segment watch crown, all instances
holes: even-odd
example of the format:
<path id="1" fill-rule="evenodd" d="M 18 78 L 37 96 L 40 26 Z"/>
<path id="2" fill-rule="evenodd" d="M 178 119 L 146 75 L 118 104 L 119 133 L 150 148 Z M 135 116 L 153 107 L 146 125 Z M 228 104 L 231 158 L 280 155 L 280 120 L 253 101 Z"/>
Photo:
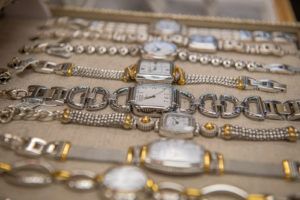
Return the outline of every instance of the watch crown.
<path id="1" fill-rule="evenodd" d="M 214 123 L 209 122 L 205 124 L 204 127 L 208 130 L 213 130 L 215 128 L 213 124 Z"/>
<path id="2" fill-rule="evenodd" d="M 141 118 L 141 122 L 145 123 L 146 124 L 150 122 L 151 121 L 150 117 L 146 116 L 145 116 Z"/>

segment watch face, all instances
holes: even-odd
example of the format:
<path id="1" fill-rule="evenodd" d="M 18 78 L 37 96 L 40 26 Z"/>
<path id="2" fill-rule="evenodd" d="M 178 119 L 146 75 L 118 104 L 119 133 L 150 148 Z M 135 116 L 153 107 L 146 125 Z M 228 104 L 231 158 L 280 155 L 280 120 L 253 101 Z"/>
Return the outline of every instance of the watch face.
<path id="1" fill-rule="evenodd" d="M 159 61 L 147 60 L 142 60 L 140 63 L 139 69 L 139 73 L 143 74 L 156 75 L 167 75 L 171 74 L 172 68 L 172 63 L 170 62 Z"/>
<path id="2" fill-rule="evenodd" d="M 156 33 L 165 34 L 172 34 L 180 32 L 181 27 L 180 24 L 173 20 L 159 20 L 159 21 L 155 23 L 154 28 Z"/>
<path id="3" fill-rule="evenodd" d="M 190 50 L 202 52 L 216 52 L 217 50 L 217 40 L 214 38 L 216 37 L 210 36 L 192 35 L 190 38 L 188 47 Z"/>
<path id="4" fill-rule="evenodd" d="M 141 60 L 139 63 L 136 76 L 135 78 L 137 82 L 145 82 L 147 81 L 165 83 L 172 83 L 173 81 L 173 63 L 171 62 L 165 61 L 145 60 Z"/>
<path id="5" fill-rule="evenodd" d="M 173 93 L 173 88 L 171 85 L 163 84 L 138 84 L 135 88 L 134 99 L 134 103 L 139 106 L 143 107 L 154 108 L 163 108 L 167 109 L 168 108 L 172 105 Z"/>
<path id="6" fill-rule="evenodd" d="M 190 173 L 201 172 L 202 170 L 204 156 L 204 152 L 205 152 L 204 148 L 190 141 L 184 140 L 168 139 L 170 140 L 161 140 L 153 143 L 148 146 L 147 156 L 145 160 L 145 164 L 150 168 L 163 172 L 170 173 L 178 172 L 179 173 L 186 174 Z"/>
<path id="7" fill-rule="evenodd" d="M 176 54 L 177 48 L 177 47 L 175 44 L 167 42 L 161 41 L 152 41 L 154 42 L 149 42 L 144 45 L 143 47 L 144 55 L 143 55 L 147 60 L 147 58 L 152 59 L 174 59 L 174 54 Z"/>
<path id="8" fill-rule="evenodd" d="M 193 137 L 193 133 L 195 128 L 195 120 L 193 116 L 188 114 L 182 113 L 165 113 L 161 118 L 160 127 L 159 131 L 160 135 L 167 137 L 175 137 L 188 138 Z"/>
<path id="9" fill-rule="evenodd" d="M 146 184 L 147 178 L 144 172 L 138 168 L 133 166 L 123 166 L 119 167 L 113 168 L 106 173 L 105 174 L 102 182 L 106 187 L 116 191 L 123 192 L 129 192 L 138 191 L 142 189 L 143 189 Z"/>

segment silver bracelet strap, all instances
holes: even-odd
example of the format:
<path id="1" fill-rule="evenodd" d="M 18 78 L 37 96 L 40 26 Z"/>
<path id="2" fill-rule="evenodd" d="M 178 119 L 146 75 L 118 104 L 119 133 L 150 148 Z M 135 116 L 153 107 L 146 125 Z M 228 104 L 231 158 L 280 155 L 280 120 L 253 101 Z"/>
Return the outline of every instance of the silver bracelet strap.
<path id="1" fill-rule="evenodd" d="M 243 174 L 259 176 L 264 176 L 281 178 L 294 179 L 298 179 L 300 178 L 300 174 L 298 170 L 300 165 L 300 163 L 299 163 L 292 161 L 287 161 L 287 160 L 280 164 L 264 163 L 256 163 L 243 161 L 231 160 L 224 160 L 224 165 L 225 173 L 239 174 Z"/>
<path id="2" fill-rule="evenodd" d="M 136 73 L 137 69 L 136 64 L 126 67 L 123 71 L 121 70 L 100 69 L 81 66 L 77 66 L 72 63 L 66 63 L 58 64 L 48 61 L 38 60 L 31 58 L 25 60 L 21 60 L 16 57 L 7 65 L 16 69 L 17 73 L 21 73 L 28 68 L 32 67 L 35 72 L 42 73 L 52 73 L 60 75 L 69 76 L 79 76 L 83 77 L 103 79 L 118 80 L 122 80 L 126 82 L 129 80 L 136 80 Z M 242 90 L 256 89 L 261 91 L 270 92 L 286 92 L 286 85 L 277 82 L 272 80 L 266 79 L 260 80 L 256 80 L 250 77 L 245 76 L 241 76 L 237 78 L 232 77 L 218 76 L 205 75 L 193 74 L 185 74 L 182 69 L 176 66 L 174 70 L 177 70 L 177 74 L 172 81 L 180 85 L 189 84 L 212 84 L 236 88 Z"/>
<path id="3" fill-rule="evenodd" d="M 73 145 L 70 148 L 68 153 L 66 157 L 66 160 L 82 160 L 86 161 L 103 162 L 123 163 L 125 163 L 127 154 L 126 151 L 123 151 L 115 149 L 94 148 L 90 147 Z"/>
<path id="4" fill-rule="evenodd" d="M 239 82 L 238 78 L 221 76 L 206 75 L 192 74 L 186 74 L 185 77 L 185 84 L 212 84 L 224 86 L 229 87 L 237 88 L 239 83 Z"/>

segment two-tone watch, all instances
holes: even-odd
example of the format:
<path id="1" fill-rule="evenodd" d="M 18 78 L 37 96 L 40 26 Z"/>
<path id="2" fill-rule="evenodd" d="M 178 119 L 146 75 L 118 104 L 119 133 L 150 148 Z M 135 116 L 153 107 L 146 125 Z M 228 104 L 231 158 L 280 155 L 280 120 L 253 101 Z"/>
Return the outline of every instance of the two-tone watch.
<path id="1" fill-rule="evenodd" d="M 119 54 L 123 56 L 129 55 L 131 56 L 135 56 L 140 54 L 143 59 L 154 59 L 173 60 L 178 59 L 182 61 L 188 61 L 193 63 L 208 64 L 215 66 L 222 66 L 225 68 L 234 68 L 238 70 L 246 69 L 251 72 L 279 73 L 280 74 L 294 74 L 299 72 L 300 68 L 283 64 L 274 63 L 272 64 L 263 64 L 253 61 L 234 60 L 230 58 L 223 58 L 218 56 L 204 55 L 195 52 L 191 52 L 185 49 L 180 49 L 173 43 L 162 41 L 153 41 L 142 44 L 144 46 L 129 46 L 123 45 L 119 47 L 115 45 L 110 46 L 100 45 L 73 45 L 69 43 L 63 43 L 51 44 L 46 42 L 33 45 L 26 45 L 20 49 L 20 52 L 25 54 L 36 53 L 46 53 L 50 55 L 66 58 L 70 58 L 74 53 L 79 54 L 85 53 L 89 55 L 95 54 L 100 55 L 108 54 L 109 55 L 114 55 Z M 202 48 L 213 49 L 213 44 L 201 44 Z M 199 45 L 195 43 L 195 47 Z"/>
<path id="2" fill-rule="evenodd" d="M 9 164 L 0 161 L 0 174 L 6 182 L 14 185 L 26 187 L 37 188 L 49 185 L 52 183 L 59 183 L 65 185 L 68 189 L 79 192 L 97 190 L 100 194 L 101 199 L 110 200 L 133 200 L 131 199 L 140 200 L 150 199 L 157 200 L 172 200 L 201 199 L 211 195 L 221 195 L 221 197 L 227 196 L 235 199 L 254 200 L 266 200 L 270 199 L 279 200 L 296 200 L 296 196 L 292 195 L 285 197 L 276 197 L 272 195 L 256 194 L 250 194 L 244 190 L 233 185 L 221 184 L 216 184 L 205 186 L 201 188 L 187 188 L 175 182 L 161 182 L 157 183 L 148 177 L 146 173 L 141 169 L 137 167 L 128 165 L 122 165 L 110 168 L 103 173 L 97 173 L 87 170 L 63 170 L 55 168 L 45 161 L 35 160 L 23 160 Z M 31 173 L 21 173 L 25 171 Z"/>
<path id="3" fill-rule="evenodd" d="M 210 173 L 211 174 L 242 174 L 254 176 L 261 176 L 277 178 L 284 178 L 288 180 L 298 180 L 300 177 L 300 163 L 296 161 L 285 160 L 280 163 L 254 163 L 247 161 L 225 159 L 222 154 L 215 152 L 211 152 L 203 147 L 189 140 L 171 139 L 165 139 L 156 141 L 146 145 L 140 146 L 130 147 L 127 152 L 121 150 L 113 149 L 96 148 L 74 145 L 66 141 L 56 141 L 47 143 L 46 141 L 39 138 L 32 137 L 25 140 L 23 138 L 15 137 L 10 134 L 4 134 L 1 138 L 2 145 L 12 149 L 16 149 L 20 155 L 35 157 L 45 156 L 48 158 L 52 158 L 63 161 L 68 160 L 83 160 L 97 162 L 102 162 L 125 163 L 139 165 L 159 173 L 174 175 L 184 175 Z"/>
<path id="4" fill-rule="evenodd" d="M 146 132 L 153 131 L 157 132 L 160 136 L 171 138 L 190 139 L 199 135 L 210 138 L 221 138 L 225 140 L 236 140 L 259 141 L 281 141 L 296 142 L 300 137 L 300 133 L 298 129 L 292 126 L 277 128 L 262 129 L 256 128 L 247 128 L 228 124 L 218 127 L 215 123 L 209 122 L 200 124 L 196 122 L 195 118 L 191 115 L 185 112 L 172 112 L 163 114 L 159 120 L 146 115 L 142 117 L 137 117 L 130 114 L 121 113 L 99 114 L 94 114 L 68 109 L 51 111 L 44 109 L 38 109 L 28 106 L 10 106 L 0 112 L 0 124 L 7 123 L 16 120 L 34 120 L 42 122 L 45 121 L 59 121 L 64 124 L 73 124 L 91 126 L 127 129 L 136 129 Z"/>
<path id="5" fill-rule="evenodd" d="M 203 75 L 199 74 L 187 74 L 179 67 L 170 61 L 141 59 L 137 63 L 125 68 L 124 70 L 116 70 L 93 68 L 75 65 L 74 63 L 65 63 L 57 64 L 53 62 L 34 59 L 30 58 L 25 60 L 21 60 L 18 58 L 13 58 L 11 62 L 7 65 L 17 70 L 16 71 L 17 73 L 21 73 L 28 68 L 31 67 L 35 72 L 48 74 L 51 73 L 68 77 L 73 76 L 78 76 L 90 78 L 118 80 L 122 80 L 125 82 L 131 81 L 142 82 L 169 83 L 174 83 L 179 85 L 192 84 L 206 84 L 219 85 L 227 87 L 232 87 L 241 90 L 255 89 L 267 92 L 286 92 L 286 85 L 268 79 L 258 80 L 246 76 L 232 77 Z"/>

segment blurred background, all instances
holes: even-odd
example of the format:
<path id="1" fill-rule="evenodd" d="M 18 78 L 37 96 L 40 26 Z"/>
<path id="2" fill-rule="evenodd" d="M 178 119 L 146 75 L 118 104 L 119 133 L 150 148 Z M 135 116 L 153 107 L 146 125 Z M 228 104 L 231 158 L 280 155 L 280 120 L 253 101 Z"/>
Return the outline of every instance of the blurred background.
<path id="1" fill-rule="evenodd" d="M 48 5 L 66 7 L 73 6 L 71 7 L 89 8 L 127 10 L 139 11 L 146 12 L 167 13 L 184 14 L 206 16 L 214 16 L 230 18 L 250 19 L 268 21 L 292 22 L 299 21 L 300 0 L 225 0 L 45 0 L 39 0 Z M 0 0 L 0 8 L 4 8 L 7 5 L 6 10 L 14 4 L 25 4 L 21 6 L 31 5 L 31 3 L 38 2 L 38 0 Z M 20 14 L 18 12 L 9 14 Z M 35 16 L 32 12 L 31 15 Z"/>

